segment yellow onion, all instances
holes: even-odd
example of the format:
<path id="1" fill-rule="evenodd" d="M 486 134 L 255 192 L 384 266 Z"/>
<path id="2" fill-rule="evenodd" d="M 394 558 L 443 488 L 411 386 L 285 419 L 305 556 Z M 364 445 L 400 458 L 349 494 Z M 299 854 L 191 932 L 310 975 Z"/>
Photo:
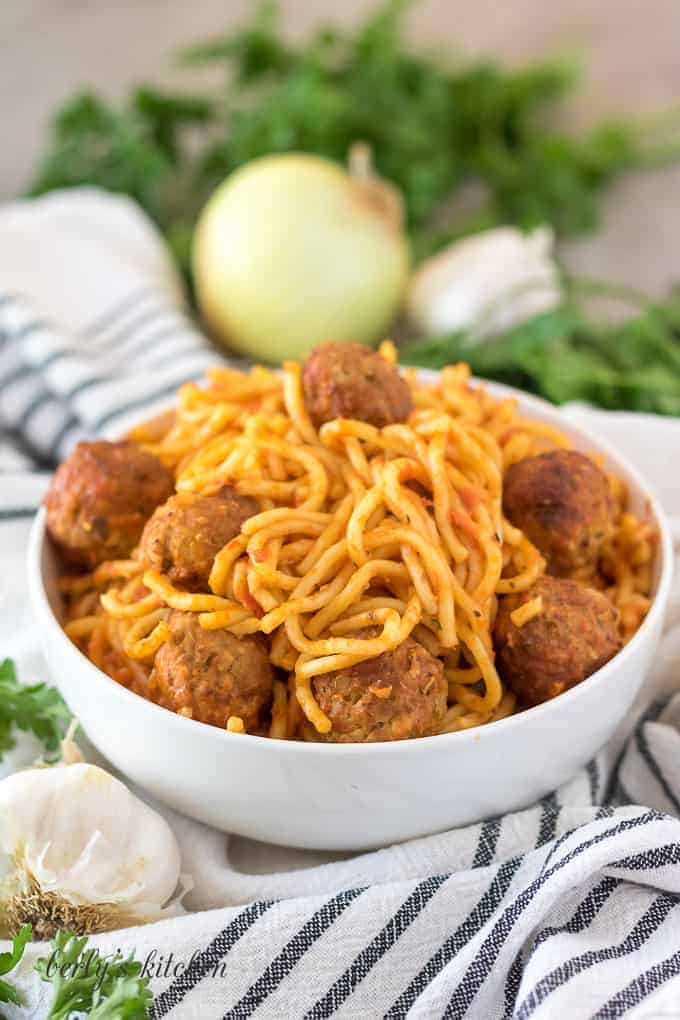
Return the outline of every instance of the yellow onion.
<path id="1" fill-rule="evenodd" d="M 366 148 L 358 145 L 350 156 L 350 171 L 326 159 L 306 154 L 288 154 L 263 157 L 237 170 L 216 190 L 200 216 L 194 239 L 193 264 L 197 298 L 201 313 L 215 338 L 232 348 L 254 358 L 271 361 L 303 356 L 317 343 L 333 339 L 373 344 L 385 334 L 398 308 L 407 281 L 409 265 L 408 245 L 403 231 L 401 199 L 395 189 L 372 174 Z"/>

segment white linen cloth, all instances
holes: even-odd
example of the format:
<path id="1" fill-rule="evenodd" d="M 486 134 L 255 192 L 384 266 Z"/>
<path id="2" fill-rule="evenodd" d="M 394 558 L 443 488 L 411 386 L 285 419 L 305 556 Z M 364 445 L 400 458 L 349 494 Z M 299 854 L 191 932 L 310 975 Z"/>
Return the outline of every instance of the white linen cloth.
<path id="1" fill-rule="evenodd" d="M 656 666 L 640 704 L 643 717 L 628 740 L 621 736 L 571 782 L 527 811 L 368 854 L 338 857 L 272 848 L 223 835 L 163 809 L 181 844 L 184 868 L 194 879 L 187 916 L 92 939 L 102 949 L 134 950 L 153 976 L 154 1017 L 206 1020 L 221 1017 L 451 1017 L 494 1018 L 679 1017 L 680 1007 L 680 699 L 680 600 L 676 593 Z M 32 471 L 31 454 L 46 462 L 66 454 L 78 437 L 119 426 L 216 358 L 183 314 L 181 288 L 159 237 L 134 204 L 87 188 L 0 208 L 0 422 L 6 429 L 0 473 L 0 658 L 13 657 L 25 682 L 47 679 L 26 601 L 24 558 L 31 518 L 44 490 L 47 475 Z M 564 412 L 611 439 L 634 460 L 661 496 L 680 533 L 680 486 L 674 468 L 680 454 L 680 422 L 646 416 L 606 414 L 583 407 Z M 6 1009 L 9 1017 L 44 1017 L 49 994 L 31 969 L 46 947 L 30 946 L 18 975 L 27 1006 Z M 33 761 L 38 747 L 26 736 L 0 766 L 5 773 Z"/>

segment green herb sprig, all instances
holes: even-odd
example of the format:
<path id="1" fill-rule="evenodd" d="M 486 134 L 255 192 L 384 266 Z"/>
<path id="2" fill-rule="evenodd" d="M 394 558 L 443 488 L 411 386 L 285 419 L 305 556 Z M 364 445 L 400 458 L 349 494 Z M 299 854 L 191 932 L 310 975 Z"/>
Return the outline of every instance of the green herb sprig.
<path id="1" fill-rule="evenodd" d="M 26 686 L 18 681 L 13 660 L 6 659 L 0 663 L 0 758 L 15 745 L 14 729 L 31 731 L 43 744 L 47 752 L 56 752 L 71 720 L 71 713 L 57 690 L 43 683 Z"/>
<path id="2" fill-rule="evenodd" d="M 36 962 L 36 970 L 43 981 L 52 982 L 53 996 L 46 1020 L 68 1020 L 75 1014 L 85 1014 L 92 1020 L 141 1020 L 148 1017 L 152 999 L 148 978 L 144 977 L 142 964 L 135 960 L 133 954 L 124 959 L 118 954 L 101 956 L 95 948 L 87 949 L 88 937 L 77 937 L 68 932 L 59 932 L 51 944 L 49 954 Z"/>
<path id="3" fill-rule="evenodd" d="M 53 993 L 46 1020 L 69 1020 L 73 1017 L 85 1015 L 92 1020 L 144 1020 L 148 1017 L 152 999 L 149 978 L 143 976 L 143 966 L 133 955 L 123 958 L 119 953 L 102 956 L 96 948 L 87 948 L 88 936 L 78 937 L 69 932 L 59 932 L 50 945 L 48 955 L 37 960 L 34 968 L 42 980 L 52 985 Z M 12 949 L 8 952 L 0 954 L 0 975 L 7 975 L 19 965 L 32 935 L 31 925 L 25 925 L 13 940 Z M 22 999 L 17 989 L 7 981 L 0 979 L 0 1002 L 22 1005 Z"/>
<path id="4" fill-rule="evenodd" d="M 11 951 L 0 954 L 0 975 L 4 976 L 15 970 L 23 958 L 24 950 L 31 937 L 32 931 L 30 925 L 25 925 L 13 939 Z M 10 983 L 0 978 L 0 1003 L 8 1003 L 20 1005 L 22 1001 L 18 990 Z M 0 1020 L 4 1020 L 4 1014 L 0 1013 Z"/>
<path id="5" fill-rule="evenodd" d="M 557 404 L 575 400 L 585 401 L 610 409 L 626 409 L 670 415 L 680 415 L 680 291 L 673 291 L 665 301 L 644 301 L 637 315 L 618 326 L 602 322 L 590 315 L 573 286 L 563 304 L 497 336 L 482 340 L 470 329 L 409 346 L 400 353 L 405 363 L 436 369 L 457 361 L 467 361 L 475 375 L 493 379 L 534 392 Z M 587 290 L 601 293 L 612 289 L 601 285 Z"/>
<path id="6" fill-rule="evenodd" d="M 199 209 L 215 185 L 237 167 L 265 153 L 303 150 L 344 162 L 352 142 L 363 141 L 371 145 L 377 170 L 397 184 L 404 196 L 414 251 L 419 258 L 464 232 L 509 222 L 528 228 L 547 221 L 563 236 L 595 228 L 601 192 L 616 176 L 627 170 L 679 158 L 678 111 L 646 121 L 608 121 L 575 138 L 553 128 L 561 105 L 576 84 L 575 68 L 558 60 L 509 70 L 492 61 L 464 63 L 441 52 L 419 51 L 405 44 L 403 26 L 409 0 L 390 0 L 352 33 L 325 26 L 297 46 L 285 40 L 274 3 L 264 3 L 250 25 L 183 52 L 180 63 L 224 65 L 226 79 L 221 90 L 206 96 L 163 93 L 149 86 L 136 89 L 120 108 L 90 93 L 80 94 L 59 111 L 53 126 L 51 142 L 40 164 L 30 193 L 81 184 L 96 185 L 134 197 L 162 228 L 184 268 L 188 268 L 189 237 Z M 483 185 L 484 197 L 473 217 L 432 225 L 440 206 L 470 181 Z"/>

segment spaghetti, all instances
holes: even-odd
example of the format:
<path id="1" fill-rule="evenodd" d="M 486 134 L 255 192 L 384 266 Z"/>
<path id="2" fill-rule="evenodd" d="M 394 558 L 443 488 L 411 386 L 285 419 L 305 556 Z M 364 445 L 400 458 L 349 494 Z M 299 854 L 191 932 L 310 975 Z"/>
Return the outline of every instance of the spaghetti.
<path id="1" fill-rule="evenodd" d="M 129 435 L 173 469 L 179 493 L 212 494 L 227 484 L 258 501 L 262 511 L 246 520 L 239 533 L 214 557 L 208 593 L 179 590 L 164 573 L 147 569 L 136 559 L 106 562 L 88 575 L 61 579 L 68 606 L 67 633 L 101 669 L 129 688 L 143 694 L 155 654 L 168 637 L 171 610 L 195 613 L 203 629 L 266 635 L 271 663 L 290 674 L 289 682 L 275 681 L 269 735 L 280 739 L 327 733 L 332 725 L 314 696 L 312 679 L 376 657 L 395 648 L 411 635 L 443 663 L 448 684 L 448 705 L 442 733 L 483 724 L 513 713 L 516 701 L 496 672 L 491 634 L 499 595 L 526 591 L 545 570 L 545 560 L 525 535 L 505 519 L 501 508 L 505 468 L 525 457 L 569 446 L 569 440 L 555 427 L 519 416 L 515 400 L 494 398 L 481 386 L 471 386 L 467 365 L 444 368 L 435 386 L 422 383 L 413 369 L 405 372 L 414 407 L 406 422 L 379 428 L 354 419 L 337 419 L 315 429 L 304 405 L 300 365 L 287 363 L 280 374 L 258 366 L 247 374 L 220 366 L 209 371 L 205 387 L 192 384 L 180 388 L 175 413 L 138 427 Z M 614 535 L 590 584 L 603 589 L 619 611 L 622 636 L 629 639 L 649 609 L 654 530 L 627 510 L 624 485 L 612 478 L 611 486 L 617 509 Z M 539 600 L 521 607 L 519 626 L 541 612 Z M 394 347 L 384 343 L 380 353 L 394 362 Z M 232 717 L 227 728 L 240 733 L 243 720 Z"/>

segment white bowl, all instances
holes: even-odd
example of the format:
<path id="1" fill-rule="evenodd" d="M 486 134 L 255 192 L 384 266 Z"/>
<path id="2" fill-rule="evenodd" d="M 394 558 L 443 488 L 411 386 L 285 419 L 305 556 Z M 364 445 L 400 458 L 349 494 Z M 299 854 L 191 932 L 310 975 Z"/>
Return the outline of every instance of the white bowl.
<path id="1" fill-rule="evenodd" d="M 55 555 L 46 537 L 44 511 L 39 512 L 32 530 L 29 553 L 29 580 L 32 603 L 52 677 L 97 749 L 124 774 L 171 807 L 222 830 L 273 843 L 311 849 L 358 850 L 373 848 L 463 825 L 527 806 L 572 777 L 609 739 L 630 708 L 642 684 L 659 642 L 672 574 L 672 544 L 663 512 L 637 472 L 608 446 L 567 423 L 553 406 L 497 384 L 487 384 L 492 394 L 517 396 L 523 413 L 562 427 L 579 449 L 604 453 L 607 465 L 629 484 L 632 510 L 650 514 L 660 533 L 655 570 L 655 596 L 649 615 L 628 645 L 600 670 L 559 698 L 478 729 L 406 741 L 363 744 L 319 744 L 283 741 L 230 733 L 171 713 L 126 690 L 95 667 L 68 639 L 60 626 Z"/>

